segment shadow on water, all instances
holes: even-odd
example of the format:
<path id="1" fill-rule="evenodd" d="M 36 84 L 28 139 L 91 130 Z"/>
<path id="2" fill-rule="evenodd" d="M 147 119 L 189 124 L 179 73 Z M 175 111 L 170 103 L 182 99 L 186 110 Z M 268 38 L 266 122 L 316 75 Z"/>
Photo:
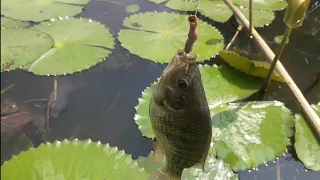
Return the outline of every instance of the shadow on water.
<path id="1" fill-rule="evenodd" d="M 136 106 L 143 90 L 159 77 L 166 65 L 154 63 L 131 54 L 120 45 L 116 39 L 115 48 L 110 56 L 104 61 L 86 71 L 69 76 L 49 77 L 40 77 L 21 70 L 1 74 L 1 85 L 2 89 L 12 84 L 17 84 L 14 88 L 2 95 L 1 99 L 11 99 L 17 102 L 33 99 L 47 99 L 52 91 L 54 78 L 58 80 L 57 101 L 52 111 L 51 123 L 52 129 L 49 139 L 51 141 L 74 137 L 75 131 L 87 127 L 77 135 L 78 140 L 90 138 L 94 141 L 100 141 L 125 150 L 135 158 L 139 156 L 147 156 L 152 149 L 152 141 L 143 137 L 133 119 L 135 112 L 134 106 Z M 318 39 L 319 34 L 311 36 L 309 30 L 319 31 L 320 24 L 313 19 L 319 18 L 320 7 L 308 16 L 310 16 L 305 22 L 307 28 L 294 30 L 289 45 L 285 50 L 281 61 L 302 90 L 306 89 L 310 84 L 316 73 L 320 71 L 320 51 L 315 49 L 320 46 Z M 122 25 L 122 20 L 128 16 L 124 6 L 100 0 L 95 0 L 85 6 L 83 13 L 77 16 L 90 18 L 108 26 L 116 37 Z M 292 155 L 288 153 L 279 160 L 281 171 L 281 179 L 316 179 L 320 172 L 305 172 L 304 166 L 300 162 L 293 159 L 287 160 Z M 268 89 L 268 93 L 264 100 L 276 99 L 283 102 L 290 108 L 298 112 L 291 95 L 286 86 L 273 82 Z M 276 166 L 274 162 L 270 162 L 266 165 L 261 165 L 258 171 L 240 171 L 240 179 L 251 180 L 257 179 L 262 180 L 276 179 Z M 282 22 L 283 12 L 277 12 L 277 19 L 269 26 L 258 30 L 274 50 L 278 46 L 272 42 L 275 35 L 283 34 L 285 27 Z M 226 23 L 213 23 L 224 35 L 226 44 L 232 38 L 237 26 L 236 19 L 232 18 Z M 28 106 L 32 111 L 32 117 L 34 121 L 39 121 L 40 115 L 45 113 L 46 102 L 28 102 Z M 156 5 L 145 0 L 136 0 L 130 4 L 138 3 L 141 7 L 141 12 L 150 11 L 169 11 L 162 5 Z M 35 134 L 36 128 L 32 125 L 26 129 L 26 135 L 38 146 L 42 141 L 39 134 Z M 247 33 L 243 31 L 235 43 L 242 48 L 251 52 L 248 46 Z M 12 144 L 1 145 L 1 159 L 11 153 L 14 148 Z M 204 62 L 210 64 L 214 63 L 223 64 L 218 57 Z M 129 5 L 127 1 L 120 0 L 116 2 Z M 252 45 L 252 49 L 257 49 L 256 45 Z"/>

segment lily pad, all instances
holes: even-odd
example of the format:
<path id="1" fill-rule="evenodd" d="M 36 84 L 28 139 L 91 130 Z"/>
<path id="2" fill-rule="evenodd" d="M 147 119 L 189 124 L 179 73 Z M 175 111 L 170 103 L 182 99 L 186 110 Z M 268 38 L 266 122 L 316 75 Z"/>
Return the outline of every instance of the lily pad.
<path id="1" fill-rule="evenodd" d="M 250 60 L 247 58 L 243 56 L 241 56 L 235 52 L 226 50 L 224 50 L 220 52 L 220 54 L 221 58 L 225 61 L 231 66 L 242 72 L 247 73 L 245 74 L 251 75 L 256 77 L 265 78 L 267 75 L 270 68 L 270 63 L 264 61 Z M 285 82 L 277 72 L 275 72 L 272 76 L 272 80 L 273 80 L 284 83 Z"/>
<path id="2" fill-rule="evenodd" d="M 252 5 L 253 9 L 260 10 L 265 10 L 270 11 L 281 10 L 285 8 L 286 8 L 287 4 L 286 0 L 252 0 L 253 4 Z M 249 8 L 249 1 L 251 0 L 231 0 L 237 5 Z"/>
<path id="3" fill-rule="evenodd" d="M 53 40 L 48 34 L 31 29 L 27 28 L 7 28 L 1 30 L 1 72 L 6 71 L 15 70 L 13 69 L 19 68 L 38 59 L 49 50 L 53 45 Z"/>
<path id="4" fill-rule="evenodd" d="M 148 175 L 144 170 L 140 168 L 135 160 L 132 160 L 131 156 L 124 153 L 124 151 L 120 151 L 116 148 L 111 147 L 108 145 L 104 145 L 99 142 L 92 142 L 91 140 L 81 141 L 76 140 L 74 141 L 66 141 L 57 141 L 53 143 L 49 143 L 43 144 L 36 148 L 32 148 L 27 151 L 15 156 L 9 161 L 5 162 L 3 166 L 1 166 L 1 179 L 11 180 L 12 179 L 95 179 L 100 180 L 104 179 L 123 180 L 134 177 L 137 179 L 146 179 Z"/>
<path id="5" fill-rule="evenodd" d="M 54 39 L 54 47 L 40 58 L 33 62 L 27 69 L 37 75 L 58 75 L 69 74 L 87 69 L 104 60 L 111 52 L 114 47 L 114 39 L 108 29 L 103 25 L 96 21 L 85 19 L 67 18 L 65 19 L 57 19 L 51 22 L 44 22 L 34 27 L 33 29 L 49 34 Z"/>
<path id="6" fill-rule="evenodd" d="M 29 22 L 26 22 L 14 20 L 10 18 L 2 17 L 1 18 L 1 27 L 2 29 L 7 28 L 25 28 L 30 26 Z"/>
<path id="7" fill-rule="evenodd" d="M 233 14 L 229 7 L 225 4 L 223 0 L 201 0 L 199 3 L 199 12 L 205 16 L 215 21 L 222 22 L 222 23 L 228 21 Z M 278 6 L 274 5 L 273 1 L 272 3 L 268 9 L 267 10 L 269 11 L 261 11 L 260 7 L 258 6 L 253 6 L 253 12 L 254 16 L 253 21 L 253 25 L 256 27 L 260 27 L 264 25 L 269 24 L 274 20 L 275 16 L 273 11 L 271 10 L 278 10 Z M 177 0 L 149 0 L 150 2 L 159 3 L 166 2 L 165 6 L 171 9 L 183 11 L 195 11 L 196 9 L 195 1 Z M 244 8 L 244 6 L 239 6 L 240 10 L 244 14 L 246 18 L 249 18 L 249 12 L 248 8 Z M 284 8 L 285 6 L 286 8 L 286 2 L 285 4 Z"/>
<path id="8" fill-rule="evenodd" d="M 202 170 L 197 168 L 188 168 L 183 171 L 181 179 L 184 180 L 192 180 L 196 179 L 207 180 L 237 180 L 239 175 L 235 173 L 231 170 L 230 166 L 223 162 L 223 160 L 218 160 L 214 158 L 212 153 L 215 153 L 211 151 L 209 151 L 209 155 L 207 159 L 206 158 L 205 169 L 206 172 L 202 172 Z M 150 174 L 154 172 L 159 168 L 163 167 L 165 164 L 161 162 L 157 163 L 153 163 L 152 160 L 152 155 L 153 153 L 151 152 L 148 157 L 139 157 L 137 161 L 138 161 L 139 166 L 143 168 Z"/>
<path id="9" fill-rule="evenodd" d="M 295 144 L 294 144 L 297 155 L 300 160 L 304 163 L 305 167 L 311 170 L 318 171 L 320 171 L 320 145 L 317 140 L 316 138 L 305 121 L 300 114 L 296 115 L 295 124 Z M 312 107 L 320 117 L 320 103 L 317 105 L 312 105 Z"/>
<path id="10" fill-rule="evenodd" d="M 274 42 L 278 44 L 280 44 L 283 38 L 283 35 L 278 35 L 280 36 L 275 36 L 274 38 Z M 285 44 L 289 43 L 289 38 L 288 38 L 285 43 Z"/>
<path id="11" fill-rule="evenodd" d="M 162 12 L 147 12 L 140 14 L 135 14 L 125 19 L 123 25 L 132 29 L 121 29 L 118 35 L 118 38 L 124 48 L 128 49 L 132 53 L 153 61 L 163 63 L 169 63 L 178 49 L 183 49 L 186 40 L 188 36 L 189 25 L 187 20 L 188 16 L 174 13 Z M 203 21 L 199 20 L 198 24 L 199 30 L 199 37 L 193 49 L 193 53 L 198 55 L 197 61 L 201 61 L 206 60 L 216 55 L 224 46 L 224 39 L 220 32 L 215 28 Z"/>
<path id="12" fill-rule="evenodd" d="M 258 90 L 260 86 L 259 82 L 256 79 L 236 70 L 230 68 L 224 67 L 211 66 L 205 65 L 206 66 L 199 65 L 200 73 L 201 71 L 202 81 L 207 99 L 210 109 L 218 108 L 222 104 L 234 101 L 248 96 L 252 94 Z M 135 108 L 136 110 L 136 114 L 134 118 L 139 128 L 142 132 L 142 135 L 152 139 L 154 135 L 150 124 L 149 113 L 149 102 L 151 95 L 151 90 L 149 86 L 142 92 L 142 96 L 139 100 L 139 104 Z M 150 85 L 153 86 L 154 84 Z M 215 111 L 218 112 L 218 110 Z"/>
<path id="13" fill-rule="evenodd" d="M 33 0 L 26 1 L 16 0 L 1 0 L 1 14 L 11 18 L 20 20 L 25 21 L 33 21 L 37 22 L 60 16 L 64 17 L 65 16 L 74 16 L 82 12 L 83 5 L 87 4 L 90 0 Z"/>
<path id="14" fill-rule="evenodd" d="M 140 10 L 140 6 L 137 4 L 131 4 L 133 5 L 128 5 L 126 8 L 126 12 L 129 13 L 134 13 L 139 11 Z"/>
<path id="15" fill-rule="evenodd" d="M 229 164 L 234 171 L 244 170 L 251 168 L 256 168 L 261 164 L 265 163 L 285 153 L 287 145 L 290 145 L 290 138 L 293 134 L 294 118 L 291 114 L 290 110 L 285 107 L 282 102 L 274 101 L 255 102 L 255 101 L 243 104 L 230 104 L 221 105 L 220 109 L 225 109 L 219 113 L 213 112 L 212 113 L 213 132 L 217 132 L 213 136 L 215 143 L 214 147 L 218 158 Z"/>

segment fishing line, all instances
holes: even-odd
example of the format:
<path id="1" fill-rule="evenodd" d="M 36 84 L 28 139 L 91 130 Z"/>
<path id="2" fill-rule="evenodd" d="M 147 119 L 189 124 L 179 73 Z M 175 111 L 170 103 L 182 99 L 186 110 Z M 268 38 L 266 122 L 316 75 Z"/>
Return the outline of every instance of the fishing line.
<path id="1" fill-rule="evenodd" d="M 197 16 L 197 14 L 199 7 L 199 1 L 201 0 L 196 0 L 195 3 L 195 8 L 196 8 L 195 12 L 195 16 Z"/>

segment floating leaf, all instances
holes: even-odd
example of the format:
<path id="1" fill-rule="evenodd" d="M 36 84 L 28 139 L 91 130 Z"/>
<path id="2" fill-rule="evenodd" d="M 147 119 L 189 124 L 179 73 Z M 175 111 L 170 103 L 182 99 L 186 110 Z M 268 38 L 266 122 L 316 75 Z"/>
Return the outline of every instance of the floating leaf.
<path id="1" fill-rule="evenodd" d="M 133 4 L 126 7 L 126 12 L 129 13 L 134 13 L 139 11 L 140 10 L 140 6 L 137 4 Z"/>
<path id="2" fill-rule="evenodd" d="M 38 59 L 49 50 L 53 46 L 53 42 L 52 38 L 48 35 L 42 32 L 36 31 L 32 29 L 22 28 L 10 28 L 6 29 L 2 29 L 1 32 L 1 72 L 6 71 L 15 70 L 13 69 L 19 68 Z"/>
<path id="3" fill-rule="evenodd" d="M 252 94 L 258 90 L 260 86 L 258 81 L 254 78 L 246 75 L 245 74 L 233 69 L 225 67 L 207 66 L 206 64 L 205 66 L 199 65 L 200 73 L 201 71 L 202 81 L 209 106 L 210 109 L 214 109 L 220 105 L 224 103 L 235 101 L 235 100 L 246 97 Z M 142 92 L 142 96 L 139 100 L 139 104 L 135 108 L 137 112 L 134 118 L 139 128 L 142 132 L 143 136 L 153 138 L 153 132 L 150 124 L 149 115 L 149 102 L 151 95 L 151 91 L 149 86 Z M 150 85 L 153 86 L 154 84 Z"/>
<path id="4" fill-rule="evenodd" d="M 286 8 L 287 4 L 286 0 L 252 0 L 253 1 L 252 8 L 258 10 L 266 10 L 268 11 L 281 10 L 285 8 Z M 249 8 L 249 2 L 250 0 L 231 0 L 237 5 Z"/>
<path id="5" fill-rule="evenodd" d="M 125 19 L 123 24 L 124 26 L 132 29 L 123 29 L 119 31 L 118 38 L 122 45 L 132 53 L 153 61 L 163 63 L 169 63 L 178 49 L 183 49 L 189 30 L 189 25 L 187 20 L 188 16 L 174 13 L 162 12 L 147 12 L 142 14 L 135 14 Z M 199 19 L 198 27 L 199 25 L 199 37 L 193 49 L 193 53 L 198 55 L 197 61 L 202 61 L 216 55 L 224 46 L 224 41 L 223 37 L 218 30 Z"/>
<path id="6" fill-rule="evenodd" d="M 10 161 L 6 162 L 1 167 L 1 179 L 9 180 L 24 179 L 84 179 L 101 180 L 105 179 L 122 180 L 126 180 L 133 177 L 136 179 L 147 179 L 148 174 L 140 168 L 135 160 L 132 160 L 130 155 L 126 155 L 124 151 L 120 151 L 116 148 L 113 148 L 108 145 L 103 145 L 99 142 L 97 143 L 89 140 L 83 141 L 57 141 L 54 143 L 49 143 L 43 144 L 36 148 L 32 148 L 25 152 L 23 152 L 19 155 L 13 157 Z"/>
<path id="7" fill-rule="evenodd" d="M 316 138 L 305 121 L 300 114 L 296 115 L 295 128 L 295 144 L 294 144 L 296 152 L 298 157 L 304 164 L 306 168 L 316 171 L 320 171 L 320 145 L 317 140 Z M 312 105 L 312 107 L 320 117 L 320 103 L 317 105 Z"/>
<path id="8" fill-rule="evenodd" d="M 70 18 L 68 19 L 56 20 L 50 23 L 44 22 L 34 27 L 35 30 L 45 32 L 51 36 L 54 40 L 54 47 L 44 55 L 29 66 L 27 70 L 39 75 L 58 75 L 69 74 L 90 68 L 100 62 L 111 53 L 111 51 L 114 47 L 114 39 L 108 29 L 103 25 L 98 22 L 87 19 L 82 19 Z M 93 47 L 95 46 L 101 46 L 99 47 Z"/>
<path id="9" fill-rule="evenodd" d="M 230 104 L 221 105 L 220 108 L 225 110 L 218 113 L 213 112 L 212 121 L 214 129 L 212 130 L 217 133 L 214 135 L 215 143 L 214 147 L 216 150 L 218 158 L 223 160 L 231 166 L 234 171 L 243 170 L 250 168 L 256 168 L 261 164 L 274 159 L 286 152 L 286 146 L 290 144 L 290 138 L 293 134 L 294 121 L 290 111 L 280 102 L 264 101 L 266 102 L 251 102 L 243 104 Z"/>
<path id="10" fill-rule="evenodd" d="M 78 14 L 82 12 L 83 6 L 89 2 L 89 0 L 45 0 L 47 1 L 41 0 L 31 0 L 27 1 L 15 0 L 1 0 L 1 14 L 5 15 L 5 16 L 24 21 L 34 21 L 36 22 L 58 17 L 59 16 L 73 16 Z"/>
<path id="11" fill-rule="evenodd" d="M 248 58 L 241 56 L 235 52 L 226 50 L 220 51 L 220 55 L 224 61 L 225 61 L 231 66 L 242 72 L 247 73 L 245 74 L 251 75 L 256 77 L 265 78 L 267 75 L 270 68 L 270 64 L 267 62 L 262 61 L 250 60 Z M 276 71 L 272 76 L 272 80 L 278 81 L 284 83 L 284 81 L 281 77 Z"/>
<path id="12" fill-rule="evenodd" d="M 2 29 L 7 28 L 25 28 L 30 26 L 31 25 L 27 22 L 17 21 L 9 18 L 3 17 L 1 17 L 1 27 Z"/>
<path id="13" fill-rule="evenodd" d="M 222 23 L 228 21 L 233 14 L 231 10 L 229 8 L 223 1 L 224 0 L 201 0 L 201 2 L 199 2 L 199 12 L 205 16 L 211 19 Z M 177 0 L 148 0 L 151 2 L 157 3 L 168 2 L 164 5 L 169 8 L 171 9 L 183 11 L 195 11 L 196 9 L 195 1 Z M 253 12 L 254 16 L 253 21 L 253 25 L 256 27 L 260 27 L 264 25 L 269 24 L 274 20 L 275 16 L 273 12 L 271 11 L 262 11 L 254 6 L 253 7 Z M 240 6 L 240 10 L 244 14 L 246 18 L 249 18 L 249 12 L 248 8 L 244 8 L 243 6 Z M 270 10 L 277 10 L 276 6 L 275 9 L 267 9 Z"/>
<path id="14" fill-rule="evenodd" d="M 275 36 L 274 39 L 275 43 L 280 44 L 283 38 L 283 35 L 278 35 L 280 36 Z M 288 38 L 285 43 L 285 44 L 289 43 L 289 38 Z"/>
<path id="15" fill-rule="evenodd" d="M 213 157 L 212 151 L 210 152 L 209 150 L 209 155 L 207 159 L 206 158 L 205 169 L 206 173 L 202 172 L 202 170 L 197 168 L 188 168 L 183 171 L 181 180 L 192 180 L 196 179 L 207 180 L 236 180 L 238 179 L 238 175 L 234 173 L 233 172 L 229 166 L 222 161 L 224 160 L 218 160 Z M 165 164 L 161 162 L 157 163 L 153 163 L 152 160 L 152 152 L 151 152 L 148 157 L 139 157 L 137 161 L 138 161 L 139 166 L 143 168 L 150 174 L 154 172 L 159 168 L 163 167 Z"/>

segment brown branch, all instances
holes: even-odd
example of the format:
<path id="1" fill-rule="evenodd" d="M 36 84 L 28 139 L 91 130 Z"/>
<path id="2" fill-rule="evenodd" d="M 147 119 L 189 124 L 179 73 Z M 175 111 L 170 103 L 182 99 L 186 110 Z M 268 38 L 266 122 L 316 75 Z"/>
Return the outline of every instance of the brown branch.
<path id="1" fill-rule="evenodd" d="M 235 40 L 242 29 L 244 27 L 242 25 L 238 25 L 237 30 L 233 37 L 230 41 L 225 48 L 227 50 L 228 50 Z"/>
<path id="2" fill-rule="evenodd" d="M 198 29 L 197 25 L 198 23 L 198 19 L 195 15 L 191 15 L 188 17 L 188 21 L 190 25 L 188 36 L 188 38 L 185 43 L 185 47 L 184 50 L 186 54 L 188 54 L 192 51 L 194 43 L 195 43 L 198 38 Z"/>
<path id="3" fill-rule="evenodd" d="M 282 76 L 294 97 L 298 105 L 307 118 L 311 123 L 319 138 L 320 136 L 320 119 L 319 117 L 311 107 L 305 98 L 302 93 L 288 73 L 280 61 L 276 63 L 276 69 L 278 73 Z M 274 52 L 271 49 L 255 29 L 256 28 L 252 28 L 252 34 L 257 43 L 262 50 L 266 56 L 269 62 L 272 63 L 273 60 L 275 56 Z M 232 0 L 224 0 L 224 1 L 227 5 L 233 12 L 237 18 L 244 26 L 248 31 L 249 28 L 249 23 L 248 21 L 238 8 L 230 1 Z"/>
<path id="4" fill-rule="evenodd" d="M 1 95 L 5 93 L 7 91 L 15 86 L 15 84 L 11 84 L 11 85 L 2 90 L 1 91 Z"/>

